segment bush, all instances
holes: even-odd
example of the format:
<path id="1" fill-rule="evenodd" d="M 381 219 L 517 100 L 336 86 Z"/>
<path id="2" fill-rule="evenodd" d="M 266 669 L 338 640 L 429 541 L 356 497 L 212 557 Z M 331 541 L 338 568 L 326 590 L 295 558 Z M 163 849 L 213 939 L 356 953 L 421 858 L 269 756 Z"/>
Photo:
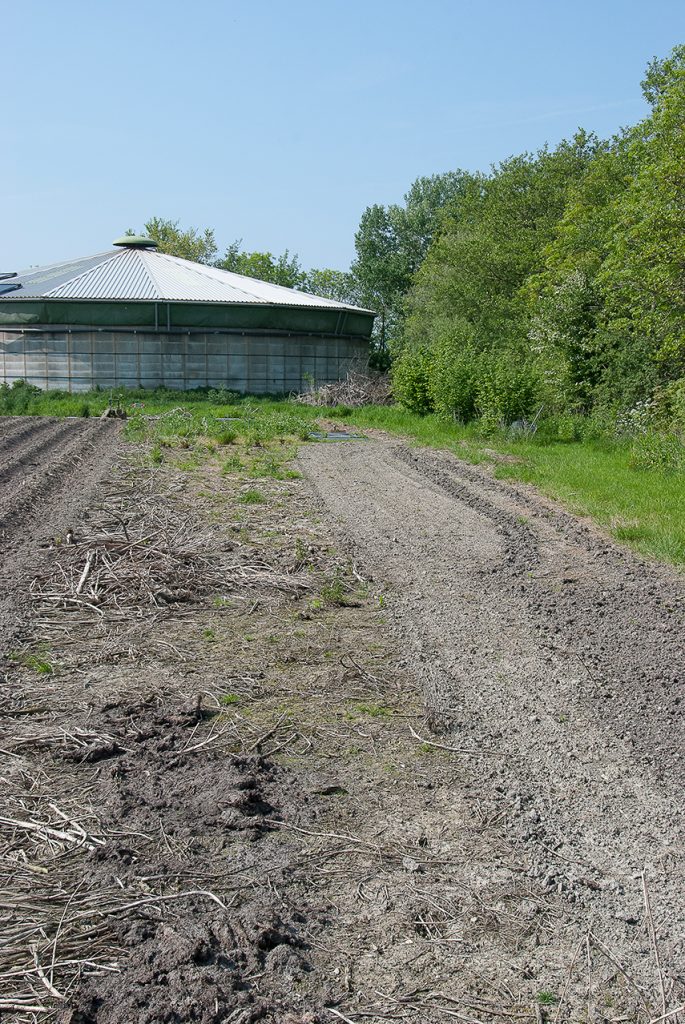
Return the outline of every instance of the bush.
<path id="1" fill-rule="evenodd" d="M 482 356 L 479 361 L 478 379 L 476 391 L 476 406 L 485 422 L 494 424 L 501 423 L 509 424 L 518 419 L 523 419 L 530 416 L 539 397 L 540 384 L 536 372 L 530 367 L 515 363 L 516 356 L 512 355 L 496 358 Z"/>
<path id="2" fill-rule="evenodd" d="M 431 390 L 432 357 L 425 349 L 406 349 L 394 364 L 392 374 L 392 382 L 393 392 L 397 400 L 408 409 L 413 412 L 423 415 L 433 410 L 433 401 Z"/>
<path id="3" fill-rule="evenodd" d="M 685 471 L 685 445 L 675 434 L 661 433 L 651 430 L 636 437 L 631 447 L 630 464 L 632 468 L 644 470 L 659 470 L 676 473 Z"/>
<path id="4" fill-rule="evenodd" d="M 654 419 L 659 427 L 671 431 L 685 439 L 685 376 L 656 390 L 653 396 Z"/>
<path id="5" fill-rule="evenodd" d="M 582 441 L 585 435 L 585 428 L 586 422 L 582 416 L 570 414 L 562 414 L 546 417 L 540 421 L 536 435 L 537 440 L 550 443 L 569 443 Z"/>
<path id="6" fill-rule="evenodd" d="M 469 347 L 463 348 L 453 339 L 446 339 L 437 346 L 431 369 L 430 390 L 436 412 L 452 417 L 463 423 L 470 421 L 475 416 L 480 363 L 479 355 Z"/>
<path id="7" fill-rule="evenodd" d="M 42 394 L 41 389 L 22 380 L 17 380 L 11 385 L 4 383 L 0 386 L 0 414 L 19 415 L 28 413 L 35 398 Z"/>

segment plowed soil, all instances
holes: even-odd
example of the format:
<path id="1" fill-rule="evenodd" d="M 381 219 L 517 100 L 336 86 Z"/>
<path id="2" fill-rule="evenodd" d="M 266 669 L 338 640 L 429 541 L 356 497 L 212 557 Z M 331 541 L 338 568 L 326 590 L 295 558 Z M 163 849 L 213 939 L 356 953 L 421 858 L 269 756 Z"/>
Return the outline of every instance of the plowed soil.
<path id="1" fill-rule="evenodd" d="M 678 1021 L 685 998 L 683 723 L 685 589 L 681 577 L 613 546 L 601 534 L 525 488 L 510 487 L 444 453 L 413 449 L 387 438 L 305 445 L 297 463 L 303 475 L 255 480 L 245 461 L 264 453 L 243 450 L 229 471 L 225 454 L 165 451 L 162 463 L 110 461 L 116 433 L 77 423 L 95 447 L 83 480 L 59 460 L 69 499 L 52 499 L 37 470 L 7 463 L 8 482 L 28 474 L 33 520 L 9 515 L 4 553 L 25 552 L 11 613 L 21 619 L 21 657 L 6 662 L 0 695 L 5 712 L 1 735 L 0 1015 L 15 1024 L 53 1020 L 65 1024 L 302 1024 L 448 1021 L 480 1024 Z M 139 535 L 190 563 L 200 551 L 221 587 L 145 604 L 106 598 L 101 579 L 88 576 L 76 604 L 27 605 L 30 559 L 39 556 L 46 593 L 73 593 L 92 547 L 108 552 Z M 55 430 L 66 446 L 72 424 L 37 426 L 13 423 L 30 448 Z M 72 562 L 48 539 L 71 526 L 77 539 Z"/>
<path id="2" fill-rule="evenodd" d="M 39 563 L 44 552 L 55 540 L 64 542 L 79 512 L 86 509 L 98 484 L 106 474 L 117 449 L 120 425 L 111 420 L 61 419 L 46 417 L 0 417 L 0 618 L 3 628 L 0 638 L 0 654 L 5 653 L 12 636 L 21 625 L 27 591 L 22 585 Z"/>

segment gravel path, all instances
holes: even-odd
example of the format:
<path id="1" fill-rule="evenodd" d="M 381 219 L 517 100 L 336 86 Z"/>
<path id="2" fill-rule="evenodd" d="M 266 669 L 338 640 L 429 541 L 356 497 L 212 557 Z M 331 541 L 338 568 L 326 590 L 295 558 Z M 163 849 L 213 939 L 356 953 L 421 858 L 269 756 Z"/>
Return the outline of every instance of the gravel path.
<path id="1" fill-rule="evenodd" d="M 507 808 L 509 838 L 527 845 L 531 877 L 542 880 L 573 906 L 573 917 L 598 922 L 615 949 L 629 956 L 646 951 L 644 931 L 634 928 L 643 912 L 642 871 L 646 872 L 659 945 L 668 978 L 675 979 L 684 968 L 683 879 L 683 691 L 685 586 L 676 573 L 644 563 L 528 489 L 511 487 L 445 453 L 408 448 L 392 441 L 307 446 L 300 463 L 326 509 L 381 588 L 388 588 L 389 623 L 424 689 L 427 720 L 434 732 L 449 735 L 448 743 L 481 752 L 469 760 L 486 799 Z"/>

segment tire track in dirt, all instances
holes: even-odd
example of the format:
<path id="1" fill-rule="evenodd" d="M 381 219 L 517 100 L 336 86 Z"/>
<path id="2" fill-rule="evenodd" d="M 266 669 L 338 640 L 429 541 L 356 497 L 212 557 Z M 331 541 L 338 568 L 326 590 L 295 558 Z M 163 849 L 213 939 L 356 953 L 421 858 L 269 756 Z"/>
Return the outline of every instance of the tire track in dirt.
<path id="1" fill-rule="evenodd" d="M 28 587 L 28 578 L 41 561 L 50 537 L 63 535 L 72 524 L 80 510 L 86 507 L 98 485 L 108 471 L 119 445 L 119 425 L 111 421 L 69 420 L 53 418 L 31 418 L 30 425 L 22 418 L 4 417 L 0 419 L 0 619 L 3 625 L 0 654 L 6 651 L 20 626 Z"/>
<path id="2" fill-rule="evenodd" d="M 683 969 L 685 943 L 682 920 L 683 844 L 684 824 L 679 795 L 683 777 L 683 584 L 672 572 L 639 561 L 543 500 L 497 483 L 450 456 L 381 442 L 311 446 L 301 454 L 301 463 L 320 498 L 374 575 L 392 587 L 393 628 L 424 688 L 428 724 L 488 753 L 480 759 L 478 776 L 485 796 L 515 810 L 510 830 L 530 849 L 531 877 L 545 880 L 577 908 L 586 903 L 618 949 L 633 956 L 640 941 L 633 927 L 641 908 L 640 873 L 646 866 L 667 959 L 675 971 Z M 598 893 L 588 899 L 588 876 Z"/>

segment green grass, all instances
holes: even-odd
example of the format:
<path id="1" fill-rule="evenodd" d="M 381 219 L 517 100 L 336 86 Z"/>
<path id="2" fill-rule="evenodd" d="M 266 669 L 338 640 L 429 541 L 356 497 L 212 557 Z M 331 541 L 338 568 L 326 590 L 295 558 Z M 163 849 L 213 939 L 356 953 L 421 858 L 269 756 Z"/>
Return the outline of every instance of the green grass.
<path id="1" fill-rule="evenodd" d="M 98 416 L 109 406 L 120 405 L 127 413 L 126 434 L 132 441 L 145 439 L 172 447 L 181 446 L 184 440 L 192 442 L 200 436 L 225 446 L 238 440 L 259 446 L 275 438 L 306 439 L 315 426 L 320 410 L 288 400 L 239 395 L 223 390 L 205 388 L 182 392 L 165 389 L 106 389 L 74 394 L 58 390 L 42 391 L 32 386 L 20 383 L 12 386 L 0 385 L 0 415 Z"/>
<path id="2" fill-rule="evenodd" d="M 265 503 L 267 500 L 265 495 L 257 489 L 249 489 L 240 494 L 238 501 L 245 504 L 258 504 Z"/>
<path id="3" fill-rule="evenodd" d="M 645 556 L 679 565 L 685 565 L 685 474 L 658 468 L 640 468 L 634 464 L 633 450 L 629 442 L 600 437 L 565 442 L 546 439 L 543 432 L 530 438 L 513 439 L 502 434 L 485 437 L 479 436 L 477 425 L 460 426 L 431 415 L 422 417 L 398 407 L 367 407 L 352 411 L 345 421 L 361 428 L 373 427 L 407 436 L 418 444 L 451 450 L 459 457 L 472 463 L 495 462 L 495 477 L 529 483 L 576 514 L 590 517 L 616 539 L 629 545 Z M 514 456 L 518 461 L 498 464 L 492 453 Z"/>
<path id="4" fill-rule="evenodd" d="M 535 437 L 515 439 L 499 433 L 483 438 L 476 423 L 463 427 L 432 415 L 422 417 L 398 406 L 380 407 L 318 409 L 287 400 L 235 395 L 222 390 L 202 389 L 183 393 L 165 390 L 96 391 L 75 395 L 57 391 L 43 392 L 25 385 L 9 387 L 0 384 L 0 414 L 73 416 L 98 415 L 106 407 L 119 402 L 129 415 L 125 428 L 126 438 L 150 443 L 149 458 L 154 465 L 166 459 L 169 449 L 189 449 L 187 458 L 178 468 L 195 468 L 210 451 L 236 443 L 248 458 L 249 475 L 255 478 L 289 479 L 299 475 L 286 466 L 300 442 L 318 427 L 317 417 L 339 417 L 355 428 L 378 428 L 408 437 L 418 444 L 447 449 L 471 463 L 495 463 L 496 477 L 528 482 L 578 515 L 591 517 L 611 535 L 649 557 L 681 565 L 685 564 L 685 472 L 648 464 L 655 453 L 638 451 L 635 445 L 601 436 L 577 440 L 557 440 L 542 425 Z M 245 464 L 238 451 L 223 460 L 223 474 L 242 469 Z M 259 503 L 263 498 L 259 491 L 247 491 L 239 499 L 245 503 Z M 516 456 L 516 462 L 497 463 L 496 453 Z"/>

